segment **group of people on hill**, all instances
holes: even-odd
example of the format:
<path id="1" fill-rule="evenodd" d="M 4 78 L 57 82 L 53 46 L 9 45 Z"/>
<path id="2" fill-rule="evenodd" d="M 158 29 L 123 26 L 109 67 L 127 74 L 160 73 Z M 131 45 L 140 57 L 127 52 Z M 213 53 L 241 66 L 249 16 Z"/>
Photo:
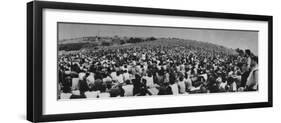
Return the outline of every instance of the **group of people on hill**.
<path id="1" fill-rule="evenodd" d="M 249 49 L 242 53 L 231 54 L 218 51 L 211 51 L 201 48 L 193 49 L 183 46 L 157 46 L 151 47 L 129 46 L 131 47 L 109 48 L 102 48 L 91 51 L 79 51 L 75 53 L 64 54 L 58 55 L 58 99 L 102 98 L 140 96 L 172 95 L 202 93 L 238 92 L 249 91 L 258 91 L 258 57 L 254 55 Z"/>

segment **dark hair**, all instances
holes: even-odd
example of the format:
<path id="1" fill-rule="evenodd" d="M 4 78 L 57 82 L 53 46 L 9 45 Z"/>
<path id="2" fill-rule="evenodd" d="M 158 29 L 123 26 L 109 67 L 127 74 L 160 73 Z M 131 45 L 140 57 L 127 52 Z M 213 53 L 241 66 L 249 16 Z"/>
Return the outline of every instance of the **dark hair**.
<path id="1" fill-rule="evenodd" d="M 145 86 L 147 82 L 147 80 L 146 79 L 142 79 L 142 82 Z"/>
<path id="2" fill-rule="evenodd" d="M 126 84 L 130 84 L 131 83 L 130 80 L 126 80 L 125 82 Z"/>
<path id="3" fill-rule="evenodd" d="M 170 78 L 169 76 L 170 84 L 175 84 L 176 79 L 175 75 L 171 74 Z"/>
<path id="4" fill-rule="evenodd" d="M 232 84 L 234 82 L 234 78 L 232 77 L 228 77 L 227 81 L 229 83 L 227 84 Z"/>
<path id="5" fill-rule="evenodd" d="M 258 64 L 258 57 L 257 56 L 254 56 L 251 58 L 254 62 L 255 60 Z"/>
<path id="6" fill-rule="evenodd" d="M 79 80 L 79 89 L 81 93 L 83 93 L 90 90 L 90 89 L 86 81 L 84 80 Z"/>
<path id="7" fill-rule="evenodd" d="M 121 73 L 121 71 L 117 71 L 117 75 L 118 77 Z"/>
<path id="8" fill-rule="evenodd" d="M 248 65 L 245 63 L 240 62 L 240 63 L 237 64 L 237 66 L 241 69 L 244 65 Z"/>
<path id="9" fill-rule="evenodd" d="M 152 73 L 150 72 L 148 72 L 148 77 L 152 77 Z"/>
<path id="10" fill-rule="evenodd" d="M 87 72 L 85 76 L 86 77 L 87 77 L 91 74 Z"/>
<path id="11" fill-rule="evenodd" d="M 184 77 L 183 79 L 183 76 L 178 79 L 181 81 L 183 81 Z"/>
<path id="12" fill-rule="evenodd" d="M 245 52 L 247 55 L 251 55 L 251 51 L 248 49 L 246 49 Z"/>
<path id="13" fill-rule="evenodd" d="M 71 92 L 71 88 L 67 86 L 65 86 L 62 88 L 62 92 L 65 93 L 70 93 Z"/>

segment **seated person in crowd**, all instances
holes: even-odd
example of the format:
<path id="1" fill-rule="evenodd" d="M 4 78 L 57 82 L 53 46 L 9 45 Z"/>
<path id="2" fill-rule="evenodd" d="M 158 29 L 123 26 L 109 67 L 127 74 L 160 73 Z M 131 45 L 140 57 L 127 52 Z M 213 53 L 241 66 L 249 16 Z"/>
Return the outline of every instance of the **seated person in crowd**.
<path id="1" fill-rule="evenodd" d="M 124 91 L 124 96 L 133 96 L 133 90 L 134 86 L 133 85 L 130 81 L 131 80 L 126 80 L 124 86 L 123 84 L 122 88 Z"/>
<path id="2" fill-rule="evenodd" d="M 249 91 L 258 91 L 258 57 L 251 53 L 250 50 L 239 52 L 237 54 L 233 54 L 225 52 L 211 51 L 204 48 L 195 48 L 188 46 L 151 46 L 145 47 L 134 45 L 127 47 L 114 48 L 108 47 L 98 47 L 97 50 L 91 51 L 80 51 L 59 55 L 58 65 L 59 69 L 58 96 L 59 99 L 80 98 L 96 98 L 109 97 L 136 96 L 159 95 L 175 95 L 189 93 L 209 93 L 226 92 Z"/>
<path id="3" fill-rule="evenodd" d="M 71 95 L 72 97 L 71 88 L 69 87 L 62 87 L 62 92 L 60 94 L 60 99 L 70 99 Z"/>
<path id="4" fill-rule="evenodd" d="M 186 86 L 184 81 L 184 77 L 183 76 L 179 78 L 178 86 L 179 88 L 179 93 L 181 94 L 185 94 L 186 92 Z"/>
<path id="5" fill-rule="evenodd" d="M 98 97 L 101 98 L 109 98 L 110 96 L 109 90 L 110 91 L 107 87 L 109 87 L 105 84 L 102 84 L 100 89 L 100 93 L 98 93 Z"/>

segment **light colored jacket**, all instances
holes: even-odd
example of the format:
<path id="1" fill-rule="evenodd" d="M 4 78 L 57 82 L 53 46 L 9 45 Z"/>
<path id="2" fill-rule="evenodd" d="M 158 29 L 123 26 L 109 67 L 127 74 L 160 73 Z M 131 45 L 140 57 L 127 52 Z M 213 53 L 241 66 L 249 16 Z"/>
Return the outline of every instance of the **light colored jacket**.
<path id="1" fill-rule="evenodd" d="M 250 73 L 247 79 L 246 86 L 250 88 L 249 89 L 257 90 L 258 88 L 258 68 L 259 67 L 255 66 Z"/>

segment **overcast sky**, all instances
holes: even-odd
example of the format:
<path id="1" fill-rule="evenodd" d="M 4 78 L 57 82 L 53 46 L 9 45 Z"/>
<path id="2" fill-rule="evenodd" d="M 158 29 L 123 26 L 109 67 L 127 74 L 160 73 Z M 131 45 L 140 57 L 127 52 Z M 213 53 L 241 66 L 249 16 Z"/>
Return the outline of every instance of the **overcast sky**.
<path id="1" fill-rule="evenodd" d="M 252 51 L 256 54 L 258 54 L 258 31 L 249 31 L 227 30 L 223 30 L 201 29 L 175 28 L 146 27 L 140 26 L 123 26 L 117 25 L 85 24 L 63 23 L 58 23 L 58 29 L 59 33 L 58 36 L 59 40 L 64 39 L 76 38 L 80 37 L 93 36 L 113 36 L 118 35 L 116 36 L 139 37 L 152 37 L 150 36 L 159 37 L 167 37 L 176 38 L 189 39 L 212 43 L 221 45 L 230 48 L 250 49 Z"/>

